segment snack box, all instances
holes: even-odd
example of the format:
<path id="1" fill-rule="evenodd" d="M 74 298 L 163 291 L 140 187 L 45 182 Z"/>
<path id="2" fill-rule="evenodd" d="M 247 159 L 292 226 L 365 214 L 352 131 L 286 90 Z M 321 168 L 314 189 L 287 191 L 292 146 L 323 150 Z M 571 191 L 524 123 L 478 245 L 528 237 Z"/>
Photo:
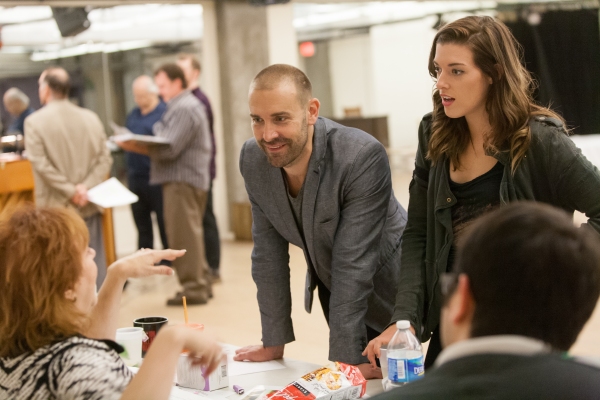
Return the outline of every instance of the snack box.
<path id="1" fill-rule="evenodd" d="M 200 366 L 193 366 L 186 353 L 182 353 L 178 361 L 176 380 L 177 385 L 184 387 L 206 391 L 211 391 L 227 387 L 229 386 L 228 370 L 227 361 L 227 357 L 223 357 L 223 358 L 219 365 L 208 377 L 205 372 L 205 368 Z"/>
<path id="2" fill-rule="evenodd" d="M 269 400 L 311 400 L 315 399 L 324 400 L 348 400 L 360 398 L 365 394 L 367 382 L 357 367 L 339 362 L 336 362 L 332 365 L 320 368 L 303 376 L 269 397 Z"/>

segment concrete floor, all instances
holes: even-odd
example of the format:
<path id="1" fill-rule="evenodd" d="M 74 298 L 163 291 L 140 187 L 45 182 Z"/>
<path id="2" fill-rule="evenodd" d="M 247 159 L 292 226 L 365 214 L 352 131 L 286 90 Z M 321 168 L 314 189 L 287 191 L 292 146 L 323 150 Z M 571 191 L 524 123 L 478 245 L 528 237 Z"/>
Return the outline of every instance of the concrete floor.
<path id="1" fill-rule="evenodd" d="M 214 285 L 214 298 L 206 305 L 189 307 L 190 321 L 204 324 L 206 331 L 212 332 L 220 341 L 240 346 L 252 344 L 260 344 L 261 334 L 260 316 L 256 300 L 256 288 L 251 277 L 251 265 L 250 258 L 252 242 L 223 241 L 221 270 L 222 282 Z M 312 314 L 307 314 L 304 310 L 303 291 L 306 267 L 302 251 L 291 245 L 290 252 L 290 263 L 293 311 L 292 312 L 296 341 L 286 346 L 285 356 L 318 364 L 326 364 L 328 355 L 328 328 L 317 298 L 314 303 Z M 133 319 L 146 316 L 166 316 L 171 323 L 181 323 L 184 319 L 182 308 L 166 307 L 165 303 L 179 288 L 176 277 L 151 277 L 132 281 L 126 290 L 122 302 L 119 325 L 123 327 L 132 326 Z M 122 207 L 114 210 L 115 234 L 118 255 L 123 256 L 135 251 L 137 235 L 129 207 Z M 572 353 L 585 356 L 600 357 L 600 307 L 597 306 L 595 312 L 572 349 Z M 405 207 L 409 204 L 407 191 L 410 174 L 405 170 L 395 174 L 394 185 L 396 196 Z M 576 220 L 581 220 L 581 216 L 576 216 Z"/>

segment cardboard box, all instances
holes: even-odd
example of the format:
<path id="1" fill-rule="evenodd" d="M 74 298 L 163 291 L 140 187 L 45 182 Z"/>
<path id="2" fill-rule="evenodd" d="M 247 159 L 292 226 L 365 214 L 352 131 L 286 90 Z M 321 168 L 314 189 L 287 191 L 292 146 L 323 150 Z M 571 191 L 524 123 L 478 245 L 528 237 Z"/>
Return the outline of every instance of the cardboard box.
<path id="1" fill-rule="evenodd" d="M 227 359 L 228 358 L 224 357 L 218 367 L 208 376 L 206 376 L 205 367 L 193 366 L 186 353 L 181 354 L 178 362 L 176 380 L 177 385 L 184 387 L 189 388 L 207 391 L 211 391 L 227 387 L 229 386 Z"/>

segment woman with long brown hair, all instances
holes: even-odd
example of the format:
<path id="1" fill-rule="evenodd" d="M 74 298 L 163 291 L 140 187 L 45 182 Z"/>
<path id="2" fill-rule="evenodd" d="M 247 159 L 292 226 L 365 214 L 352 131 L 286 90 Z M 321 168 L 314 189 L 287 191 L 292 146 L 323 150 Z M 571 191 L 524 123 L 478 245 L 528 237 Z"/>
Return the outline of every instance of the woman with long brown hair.
<path id="1" fill-rule="evenodd" d="M 197 361 L 211 370 L 217 366 L 221 356 L 221 349 L 215 341 L 206 337 L 203 333 L 181 326 L 167 326 L 157 335 L 137 375 L 133 376 L 117 353 L 124 350 L 114 342 L 121 296 L 125 282 L 128 278 L 149 276 L 157 274 L 172 275 L 172 269 L 154 265 L 163 259 L 172 260 L 185 254 L 185 250 L 141 250 L 112 264 L 100 291 L 96 294 L 97 267 L 94 261 L 95 252 L 88 245 L 89 236 L 85 223 L 75 212 L 64 209 L 37 209 L 25 207 L 0 224 L 0 399 L 168 399 L 178 359 L 182 350 L 187 348 Z"/>
<path id="2" fill-rule="evenodd" d="M 462 232 L 474 219 L 488 211 L 518 200 L 534 200 L 557 206 L 572 214 L 574 210 L 585 212 L 591 227 L 600 232 L 600 174 L 568 137 L 564 121 L 553 111 L 535 104 L 532 98 L 534 82 L 522 63 L 520 46 L 504 24 L 492 17 L 470 16 L 445 25 L 436 34 L 429 57 L 429 71 L 435 82 L 433 94 L 433 112 L 424 116 L 419 129 L 419 143 L 410 190 L 407 227 L 403 236 L 400 281 L 392 322 L 408 319 L 421 341 L 431 339 L 425 362 L 426 368 L 432 365 L 441 349 L 439 325 L 441 303 L 440 276 L 452 268 L 456 246 L 460 246 Z M 381 346 L 387 344 L 395 332 L 395 326 L 391 325 L 377 338 L 370 342 L 364 352 L 373 364 Z"/>

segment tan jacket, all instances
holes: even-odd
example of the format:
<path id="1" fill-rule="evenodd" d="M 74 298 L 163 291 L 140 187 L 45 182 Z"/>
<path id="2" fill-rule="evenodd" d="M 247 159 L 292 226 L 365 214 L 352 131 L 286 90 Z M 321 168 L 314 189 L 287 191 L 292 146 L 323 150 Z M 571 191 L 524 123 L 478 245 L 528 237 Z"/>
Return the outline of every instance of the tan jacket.
<path id="1" fill-rule="evenodd" d="M 67 100 L 54 100 L 25 119 L 25 148 L 29 159 L 32 164 L 34 173 L 36 205 L 50 207 L 68 207 L 78 210 L 82 217 L 87 217 L 102 210 L 92 203 L 78 209 L 70 200 L 76 191 L 75 186 L 80 183 L 89 189 L 104 181 L 108 175 L 113 161 L 106 143 L 106 136 L 103 126 L 95 113 L 72 104 Z"/>

